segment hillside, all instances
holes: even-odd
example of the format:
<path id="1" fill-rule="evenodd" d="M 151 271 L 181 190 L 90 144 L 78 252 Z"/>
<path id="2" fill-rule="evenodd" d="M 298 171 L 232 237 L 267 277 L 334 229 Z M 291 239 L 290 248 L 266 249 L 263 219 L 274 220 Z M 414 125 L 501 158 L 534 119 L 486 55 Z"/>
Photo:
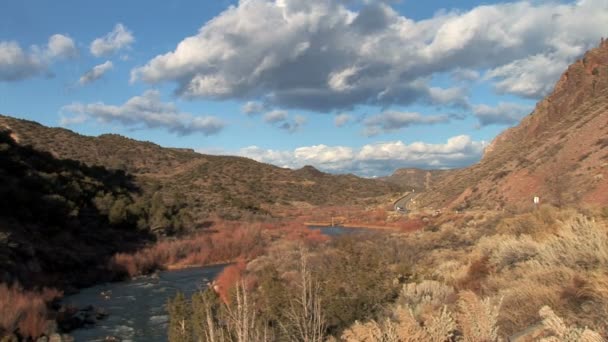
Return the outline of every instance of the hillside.
<path id="1" fill-rule="evenodd" d="M 488 147 L 482 160 L 476 165 L 449 173 L 418 199 L 421 206 L 466 208 L 470 207 L 503 208 L 509 206 L 531 206 L 534 196 L 539 196 L 542 203 L 550 203 L 560 206 L 572 203 L 583 203 L 595 205 L 608 205 L 608 42 L 602 40 L 600 46 L 589 51 L 566 70 L 550 95 L 537 104 L 535 110 L 518 125 L 503 132 Z"/>
<path id="2" fill-rule="evenodd" d="M 378 179 L 401 186 L 409 190 L 409 188 L 414 189 L 417 191 L 425 191 L 431 188 L 432 185 L 437 182 L 446 175 L 455 171 L 453 170 L 426 170 L 414 168 L 404 168 L 400 169 L 397 169 L 392 175 L 380 178 Z"/>
<path id="3" fill-rule="evenodd" d="M 240 157 L 203 155 L 187 149 L 164 148 L 149 142 L 142 142 L 111 134 L 92 137 L 80 135 L 65 129 L 45 127 L 39 124 L 6 116 L 0 116 L 0 125 L 11 131 L 12 136 L 22 145 L 30 145 L 37 150 L 49 152 L 57 158 L 81 161 L 90 166 L 99 165 L 112 169 L 122 170 L 135 177 L 135 183 L 147 194 L 159 193 L 165 202 L 172 203 L 178 198 L 187 205 L 193 217 L 204 219 L 211 214 L 218 214 L 227 218 L 238 218 L 247 212 L 259 215 L 271 214 L 276 206 L 294 205 L 303 202 L 313 205 L 336 205 L 374 202 L 376 197 L 399 193 L 402 187 L 376 180 L 360 178 L 352 175 L 330 175 L 309 167 L 298 170 L 285 169 Z"/>
<path id="4" fill-rule="evenodd" d="M 25 286 L 38 286 L 45 285 L 62 286 L 66 284 L 86 285 L 98 280 L 99 273 L 97 267 L 104 267 L 115 252 L 134 250 L 146 242 L 154 240 L 147 229 L 138 229 L 138 223 L 145 227 L 152 216 L 131 177 L 120 171 L 113 171 L 100 167 L 89 167 L 77 161 L 60 160 L 46 153 L 16 144 L 7 132 L 0 131 L 0 198 L 3 202 L 0 206 L 0 283 L 11 283 L 16 280 Z"/>

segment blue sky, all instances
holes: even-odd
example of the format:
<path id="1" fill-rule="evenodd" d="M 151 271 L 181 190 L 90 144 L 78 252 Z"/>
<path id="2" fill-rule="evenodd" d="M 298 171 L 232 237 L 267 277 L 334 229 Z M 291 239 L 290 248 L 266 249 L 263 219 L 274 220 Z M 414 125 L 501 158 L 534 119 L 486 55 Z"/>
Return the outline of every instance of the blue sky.
<path id="1" fill-rule="evenodd" d="M 549 92 L 565 68 L 608 33 L 608 0 L 490 2 L 468 1 L 261 0 L 235 1 L 120 1 L 87 2 L 72 0 L 55 2 L 26 0 L 2 3 L 0 13 L 0 113 L 67 128 L 88 135 L 115 133 L 168 146 L 193 148 L 203 153 L 240 155 L 281 166 L 296 168 L 309 164 L 330 172 L 376 176 L 388 174 L 398 167 L 448 168 L 465 166 L 479 160 L 488 141 L 532 111 L 536 102 Z"/>

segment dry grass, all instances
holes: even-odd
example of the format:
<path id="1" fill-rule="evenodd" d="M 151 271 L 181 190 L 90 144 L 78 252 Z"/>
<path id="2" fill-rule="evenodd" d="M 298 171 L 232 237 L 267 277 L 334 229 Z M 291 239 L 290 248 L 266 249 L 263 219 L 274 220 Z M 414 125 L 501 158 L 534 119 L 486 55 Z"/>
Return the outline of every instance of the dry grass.
<path id="1" fill-rule="evenodd" d="M 21 337 L 35 339 L 43 334 L 46 328 L 47 314 L 47 303 L 58 297 L 62 296 L 62 292 L 52 289 L 46 288 L 39 292 L 24 291 L 20 286 L 16 285 L 10 286 L 6 284 L 0 284 L 0 336 L 5 334 L 18 333 Z"/>
<path id="2" fill-rule="evenodd" d="M 258 223 L 249 223 L 222 221 L 217 221 L 212 230 L 201 234 L 174 240 L 165 240 L 131 254 L 125 253 L 117 253 L 112 259 L 109 266 L 112 271 L 132 277 L 152 272 L 158 269 L 173 269 L 214 264 L 233 262 L 239 260 L 251 260 L 265 253 L 272 241 L 278 240 L 291 241 L 309 246 L 314 246 L 328 242 L 330 238 L 317 230 L 309 229 L 302 224 L 296 222 Z"/>
<path id="3" fill-rule="evenodd" d="M 401 293 L 399 302 L 408 304 L 398 304 L 392 311 L 391 316 L 380 321 L 374 320 L 364 323 L 357 322 L 342 334 L 342 339 L 349 342 L 380 341 L 394 342 L 411 341 L 424 341 L 441 342 L 453 340 L 456 336 L 460 336 L 459 340 L 473 342 L 486 341 L 490 342 L 499 340 L 497 322 L 497 318 L 500 306 L 500 301 L 494 301 L 488 298 L 482 300 L 470 291 L 461 292 L 458 302 L 458 310 L 455 316 L 447 305 L 441 305 L 442 301 L 447 302 L 451 301 L 454 294 L 453 289 L 439 283 L 430 281 L 426 281 L 419 284 L 407 284 Z M 423 318 L 417 313 L 423 305 L 427 310 Z"/>
<path id="4" fill-rule="evenodd" d="M 266 239 L 262 233 L 262 228 L 259 224 L 251 226 L 225 226 L 218 229 L 218 231 L 178 240 L 161 242 L 132 254 L 120 253 L 115 255 L 111 262 L 110 268 L 117 273 L 125 273 L 131 277 L 151 272 L 157 269 L 178 268 L 228 262 L 241 258 L 250 259 L 262 253 L 266 244 Z"/>
<path id="5" fill-rule="evenodd" d="M 536 210 L 512 215 L 488 212 L 483 215 L 449 215 L 449 219 L 439 218 L 428 224 L 437 227 L 405 235 L 406 244 L 416 263 L 413 271 L 419 279 L 428 279 L 417 284 L 408 284 L 396 303 L 408 309 L 421 324 L 438 315 L 443 306 L 454 312 L 460 331 L 469 336 L 475 331 L 486 337 L 476 337 L 470 340 L 492 340 L 509 337 L 539 323 L 539 310 L 545 306 L 551 307 L 562 319 L 564 325 L 581 333 L 584 327 L 608 337 L 608 276 L 608 229 L 605 218 L 600 214 L 589 216 L 593 212 L 544 206 Z M 381 318 L 375 325 L 359 324 L 357 330 L 388 329 Z M 474 325 L 467 328 L 464 322 L 480 322 L 484 318 L 488 324 L 483 328 Z M 476 302 L 472 299 L 474 295 L 485 298 Z M 500 299 L 500 310 L 496 309 Z"/>

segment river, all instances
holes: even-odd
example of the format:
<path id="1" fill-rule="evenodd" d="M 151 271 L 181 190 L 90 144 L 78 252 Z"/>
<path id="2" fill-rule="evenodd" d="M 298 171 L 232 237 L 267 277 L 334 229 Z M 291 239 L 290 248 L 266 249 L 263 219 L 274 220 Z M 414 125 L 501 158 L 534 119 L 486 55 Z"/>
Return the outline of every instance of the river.
<path id="1" fill-rule="evenodd" d="M 154 275 L 135 278 L 128 281 L 105 284 L 83 289 L 77 294 L 66 297 L 63 302 L 80 308 L 92 305 L 97 308 L 105 309 L 109 316 L 90 328 L 77 329 L 71 333 L 77 342 L 84 341 L 104 341 L 105 337 L 112 336 L 125 341 L 167 341 L 168 314 L 165 307 L 168 299 L 173 298 L 179 290 L 189 298 L 195 291 L 202 289 L 221 272 L 225 265 L 203 267 L 159 272 Z M 369 230 L 362 228 L 324 227 L 308 227 L 312 229 L 320 229 L 323 234 L 333 237 L 348 234 L 361 233 Z"/>
<path id="2" fill-rule="evenodd" d="M 206 284 L 214 278 L 221 272 L 225 265 L 203 267 L 161 272 L 154 275 L 136 278 L 128 281 L 105 284 L 83 289 L 77 294 L 67 297 L 63 302 L 80 307 L 90 305 L 105 309 L 109 316 L 90 328 L 77 329 L 71 333 L 77 342 L 84 341 L 103 341 L 108 336 L 113 336 L 125 341 L 166 341 L 168 318 L 165 305 L 168 299 L 174 297 L 178 291 L 183 292 L 188 297 L 198 290 L 205 288 Z"/>

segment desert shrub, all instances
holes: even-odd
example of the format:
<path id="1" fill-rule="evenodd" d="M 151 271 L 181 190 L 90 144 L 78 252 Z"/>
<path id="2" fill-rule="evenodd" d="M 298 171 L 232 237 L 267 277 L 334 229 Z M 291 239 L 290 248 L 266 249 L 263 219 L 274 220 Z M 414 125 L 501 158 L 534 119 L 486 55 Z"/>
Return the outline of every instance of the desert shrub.
<path id="1" fill-rule="evenodd" d="M 379 323 L 374 320 L 364 323 L 356 322 L 350 327 L 344 331 L 341 337 L 343 341 L 350 342 L 414 342 L 418 341 L 441 342 L 453 339 L 456 326 L 455 322 L 452 316 L 444 306 L 438 315 L 432 317 L 423 326 L 417 321 L 412 312 L 400 306 L 394 310 L 393 319 L 386 318 L 385 320 Z"/>
<path id="2" fill-rule="evenodd" d="M 601 215 L 604 219 L 608 219 L 608 207 L 603 207 L 601 210 Z"/>
<path id="3" fill-rule="evenodd" d="M 464 291 L 459 294 L 460 298 L 458 302 L 459 312 L 458 310 L 457 319 L 463 336 L 463 340 L 467 342 L 488 341 L 497 341 L 499 337 L 497 323 L 502 299 L 497 301 L 489 298 L 481 299 L 471 291 Z"/>
<path id="4" fill-rule="evenodd" d="M 433 278 L 440 280 L 448 284 L 453 285 L 459 283 L 464 284 L 463 279 L 470 274 L 469 270 L 470 266 L 457 259 L 449 259 L 446 261 L 442 262 L 433 269 L 432 274 Z"/>
<path id="5" fill-rule="evenodd" d="M 414 283 L 404 284 L 399 295 L 399 297 L 396 303 L 408 308 L 414 316 L 419 319 L 426 316 L 430 313 L 433 313 L 445 305 L 453 303 L 456 299 L 456 295 L 454 289 L 439 282 L 430 280 L 425 280 L 419 283 Z"/>
<path id="6" fill-rule="evenodd" d="M 540 250 L 538 255 L 535 259 L 540 263 L 547 266 L 556 265 L 562 265 L 570 267 L 574 269 L 578 268 L 591 269 L 599 267 L 604 267 L 608 265 L 608 233 L 605 226 L 583 216 L 579 215 L 561 225 L 557 234 L 547 239 Z"/>
<path id="7" fill-rule="evenodd" d="M 492 269 L 488 256 L 482 256 L 472 260 L 469 264 L 464 277 L 460 278 L 456 283 L 457 288 L 463 290 L 471 290 L 475 291 L 480 292 L 482 287 L 482 283 L 489 274 Z"/>
<path id="8" fill-rule="evenodd" d="M 215 232 L 202 234 L 174 240 L 166 240 L 133 253 L 119 253 L 113 256 L 110 262 L 109 268 L 116 273 L 133 277 L 138 275 L 150 273 L 155 270 L 175 267 L 196 265 L 200 266 L 215 263 L 228 263 L 240 258 L 249 259 L 261 254 L 264 250 L 267 242 L 263 236 L 259 227 L 237 226 L 222 226 Z"/>
<path id="9" fill-rule="evenodd" d="M 10 286 L 6 284 L 0 284 L 0 336 L 17 332 L 21 337 L 35 339 L 42 335 L 46 328 L 47 314 L 47 303 L 62 295 L 62 293 L 56 290 L 46 288 L 39 292 L 24 291 L 19 285 Z"/>
<path id="10" fill-rule="evenodd" d="M 390 262 L 379 253 L 380 246 L 369 240 L 361 241 L 353 237 L 346 237 L 338 240 L 333 247 L 335 251 L 330 258 L 325 258 L 320 264 L 312 265 L 314 274 L 320 279 L 322 279 L 320 295 L 322 300 L 327 321 L 330 332 L 339 332 L 356 320 L 362 320 L 372 317 L 383 309 L 383 305 L 396 298 L 398 287 L 393 281 L 394 275 L 389 266 Z"/>
<path id="11" fill-rule="evenodd" d="M 551 336 L 541 339 L 541 342 L 601 342 L 605 341 L 600 334 L 587 328 L 581 328 L 566 325 L 560 317 L 556 315 L 550 307 L 545 306 L 540 309 L 539 314 L 542 319 L 542 324 L 546 330 L 550 332 Z"/>
<path id="12" fill-rule="evenodd" d="M 536 237 L 540 237 L 552 234 L 559 228 L 559 223 L 572 217 L 576 212 L 572 210 L 560 210 L 549 205 L 541 205 L 538 209 L 531 212 L 525 213 L 511 217 L 503 218 L 497 225 L 497 232 L 504 234 L 515 235 L 530 235 Z"/>
<path id="13" fill-rule="evenodd" d="M 398 305 L 393 309 L 390 315 L 382 320 L 371 320 L 364 323 L 356 322 L 343 332 L 342 339 L 349 342 L 385 341 L 389 342 L 416 341 L 432 341 L 441 342 L 454 340 L 459 336 L 458 340 L 469 341 L 499 341 L 497 322 L 497 318 L 500 307 L 500 301 L 495 301 L 488 298 L 481 299 L 471 292 L 465 291 L 460 294 L 456 318 L 446 305 L 437 307 L 423 319 L 418 318 L 411 307 Z M 439 284 L 427 283 L 424 287 L 429 285 L 433 288 L 442 288 Z M 438 292 L 444 292 L 444 288 Z"/>
<path id="14" fill-rule="evenodd" d="M 535 258 L 539 253 L 540 245 L 528 235 L 522 235 L 518 237 L 507 235 L 495 235 L 497 236 L 486 237 L 481 239 L 475 247 L 487 260 L 491 265 L 499 271 L 513 267 L 519 263 Z"/>

